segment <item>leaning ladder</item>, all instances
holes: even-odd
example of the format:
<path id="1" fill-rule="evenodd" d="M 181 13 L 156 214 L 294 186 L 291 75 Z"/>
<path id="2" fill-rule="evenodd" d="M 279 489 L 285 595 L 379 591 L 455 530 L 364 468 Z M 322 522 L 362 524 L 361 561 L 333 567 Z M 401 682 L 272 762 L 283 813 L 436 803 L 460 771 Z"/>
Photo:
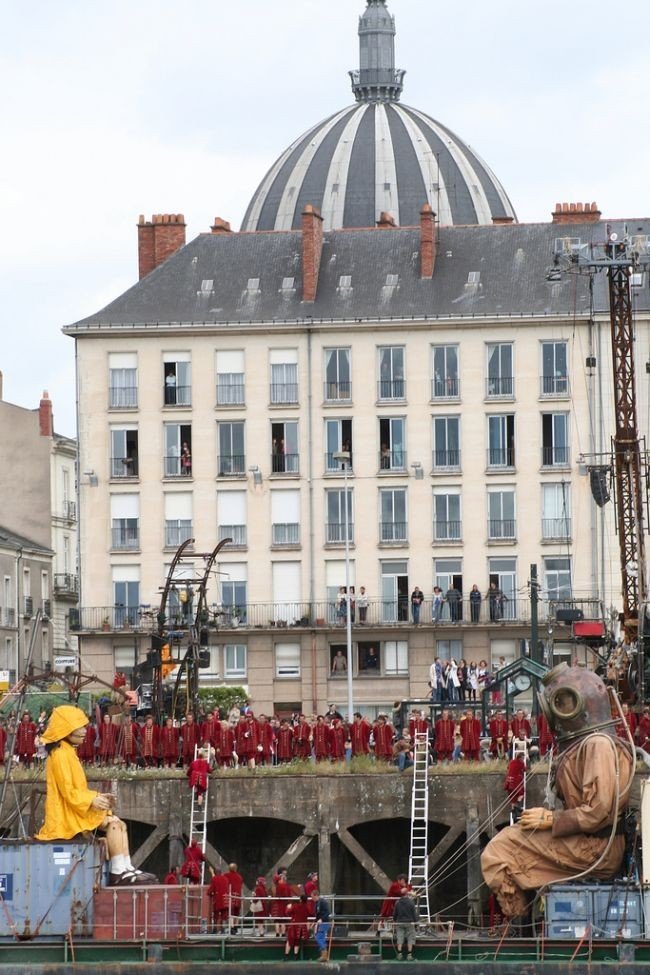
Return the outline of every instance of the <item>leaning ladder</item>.
<path id="1" fill-rule="evenodd" d="M 208 920 L 203 913 L 203 887 L 205 880 L 205 858 L 207 838 L 207 813 L 209 786 L 209 776 L 202 804 L 198 804 L 197 797 L 194 789 L 191 790 L 191 800 L 189 842 L 196 840 L 200 846 L 203 856 L 200 867 L 200 882 L 198 886 L 190 885 L 185 890 L 186 902 L 187 935 L 205 933 L 208 929 Z M 200 747 L 195 745 L 194 758 L 198 757 Z"/>
<path id="2" fill-rule="evenodd" d="M 410 853 L 409 860 L 409 882 L 412 886 L 414 895 L 419 906 L 420 921 L 429 924 L 431 920 L 430 914 L 428 890 L 428 817 L 429 791 L 428 787 L 429 735 L 428 731 L 416 732 L 414 739 L 413 787 L 412 792 Z"/>

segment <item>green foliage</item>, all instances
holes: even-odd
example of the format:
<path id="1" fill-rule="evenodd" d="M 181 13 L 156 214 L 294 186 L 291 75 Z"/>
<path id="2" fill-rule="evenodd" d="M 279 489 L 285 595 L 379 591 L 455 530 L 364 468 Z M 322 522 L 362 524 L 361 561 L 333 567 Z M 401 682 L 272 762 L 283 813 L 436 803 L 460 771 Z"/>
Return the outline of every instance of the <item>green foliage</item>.
<path id="1" fill-rule="evenodd" d="M 54 707 L 70 703 L 68 688 L 61 688 L 53 684 L 48 692 L 30 690 L 27 691 L 21 711 L 29 711 L 33 720 L 37 719 L 41 710 L 45 710 L 48 714 Z M 88 692 L 81 692 L 77 706 L 82 709 L 88 715 L 94 706 L 94 695 Z M 5 717 L 11 712 L 17 710 L 19 701 L 19 694 L 11 694 L 6 699 L 0 710 Z"/>
<path id="2" fill-rule="evenodd" d="M 219 708 L 226 716 L 233 707 L 241 708 L 249 703 L 249 698 L 243 687 L 239 686 L 223 686 L 211 688 L 201 688 L 198 693 L 200 706 L 201 710 L 206 711 Z"/>

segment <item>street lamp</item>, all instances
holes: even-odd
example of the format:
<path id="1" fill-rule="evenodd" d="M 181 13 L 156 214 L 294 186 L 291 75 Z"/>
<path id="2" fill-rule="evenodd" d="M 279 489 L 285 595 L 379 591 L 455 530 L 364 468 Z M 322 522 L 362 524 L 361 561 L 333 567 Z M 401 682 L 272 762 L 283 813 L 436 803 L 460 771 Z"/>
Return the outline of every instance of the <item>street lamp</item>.
<path id="1" fill-rule="evenodd" d="M 346 632 L 347 654 L 347 680 L 348 702 L 348 719 L 351 724 L 353 720 L 353 679 L 351 612 L 350 581 L 349 534 L 348 497 L 348 473 L 351 455 L 349 451 L 333 452 L 333 460 L 341 463 L 344 474 L 344 520 L 345 542 L 345 574 L 346 596 Z"/>

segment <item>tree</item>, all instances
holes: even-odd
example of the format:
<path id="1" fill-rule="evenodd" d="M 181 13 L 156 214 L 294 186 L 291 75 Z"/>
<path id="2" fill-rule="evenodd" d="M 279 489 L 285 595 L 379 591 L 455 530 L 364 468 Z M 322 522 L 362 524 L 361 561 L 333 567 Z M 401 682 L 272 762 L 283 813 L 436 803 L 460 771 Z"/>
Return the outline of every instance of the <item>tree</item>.
<path id="1" fill-rule="evenodd" d="M 219 687 L 198 689 L 199 704 L 202 711 L 214 710 L 219 709 L 223 714 L 227 715 L 233 707 L 241 708 L 246 706 L 249 702 L 249 697 L 244 688 L 240 686 L 223 686 Z"/>

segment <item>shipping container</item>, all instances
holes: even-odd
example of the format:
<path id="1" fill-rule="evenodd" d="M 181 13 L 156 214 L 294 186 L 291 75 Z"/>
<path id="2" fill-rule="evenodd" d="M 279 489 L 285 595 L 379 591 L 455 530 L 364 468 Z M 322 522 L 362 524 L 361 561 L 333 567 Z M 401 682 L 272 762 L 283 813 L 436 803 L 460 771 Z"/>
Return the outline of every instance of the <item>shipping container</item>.
<path id="1" fill-rule="evenodd" d="M 584 885 L 555 885 L 544 896 L 546 937 L 553 939 L 580 939 L 584 937 L 595 939 L 637 939 L 644 936 L 644 927 L 641 894 L 638 887 L 620 884 Z"/>

